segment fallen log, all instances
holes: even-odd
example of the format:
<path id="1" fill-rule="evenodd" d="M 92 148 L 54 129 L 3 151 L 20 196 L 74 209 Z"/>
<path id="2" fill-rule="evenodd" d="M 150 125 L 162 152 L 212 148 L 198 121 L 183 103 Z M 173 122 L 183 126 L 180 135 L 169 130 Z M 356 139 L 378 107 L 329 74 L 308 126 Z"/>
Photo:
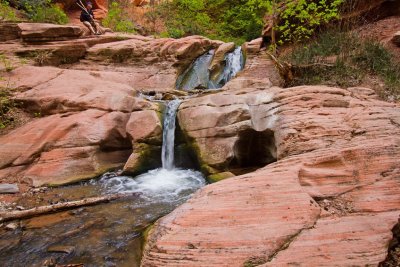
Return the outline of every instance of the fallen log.
<path id="1" fill-rule="evenodd" d="M 80 207 L 93 205 L 103 203 L 122 198 L 123 197 L 132 196 L 125 194 L 113 194 L 104 196 L 87 198 L 82 200 L 72 201 L 37 207 L 31 209 L 6 212 L 0 212 L 0 222 L 3 222 L 18 219 L 24 219 L 34 217 L 40 215 L 58 212 L 58 211 L 78 208 Z"/>

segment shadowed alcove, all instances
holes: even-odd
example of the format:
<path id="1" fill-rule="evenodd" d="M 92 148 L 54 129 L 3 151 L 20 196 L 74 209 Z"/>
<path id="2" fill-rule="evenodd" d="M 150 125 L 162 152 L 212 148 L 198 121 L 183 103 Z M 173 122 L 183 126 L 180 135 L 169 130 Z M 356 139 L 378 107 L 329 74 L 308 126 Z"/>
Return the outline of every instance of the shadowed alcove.
<path id="1" fill-rule="evenodd" d="M 234 146 L 234 157 L 231 162 L 229 167 L 230 171 L 237 175 L 245 173 L 265 166 L 276 161 L 276 148 L 274 134 L 273 130 L 257 131 L 251 129 L 247 129 L 239 132 L 238 139 Z"/>

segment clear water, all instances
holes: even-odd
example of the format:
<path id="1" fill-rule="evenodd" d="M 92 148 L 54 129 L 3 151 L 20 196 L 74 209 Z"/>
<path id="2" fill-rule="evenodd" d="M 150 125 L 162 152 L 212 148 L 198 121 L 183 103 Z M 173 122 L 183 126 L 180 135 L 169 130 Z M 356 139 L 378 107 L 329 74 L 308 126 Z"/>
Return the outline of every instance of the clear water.
<path id="1" fill-rule="evenodd" d="M 214 49 L 197 58 L 194 62 L 178 79 L 176 88 L 182 90 L 204 89 L 208 88 L 210 78 L 210 74 L 208 69 L 212 61 L 214 54 Z"/>
<path id="2" fill-rule="evenodd" d="M 178 78 L 177 85 L 177 89 L 185 90 L 202 89 L 217 89 L 222 87 L 239 73 L 244 68 L 245 62 L 243 53 L 241 47 L 237 47 L 234 51 L 225 55 L 225 66 L 221 73 L 217 77 L 213 79 L 210 78 L 210 73 L 209 68 L 213 58 L 214 54 L 214 50 L 211 51 L 201 56 Z"/>
<path id="3" fill-rule="evenodd" d="M 167 103 L 166 111 L 164 117 L 163 137 L 162 154 L 162 164 L 164 169 L 171 170 L 174 168 L 174 150 L 175 142 L 176 114 L 178 109 L 181 102 L 180 100 L 172 100 Z"/>
<path id="4" fill-rule="evenodd" d="M 136 177 L 118 176 L 114 173 L 106 173 L 99 179 L 95 179 L 85 183 L 51 189 L 38 195 L 21 198 L 17 203 L 27 208 L 54 203 L 79 199 L 113 193 L 131 193 L 128 197 L 108 203 L 38 217 L 21 221 L 21 227 L 14 231 L 10 231 L 0 228 L 0 258 L 1 266 L 43 266 L 44 262 L 51 260 L 60 264 L 83 264 L 87 266 L 124 266 L 135 267 L 140 265 L 143 238 L 142 233 L 146 227 L 159 218 L 171 212 L 178 206 L 185 202 L 190 196 L 205 184 L 205 179 L 200 172 L 192 170 L 186 170 L 174 168 L 174 147 L 176 114 L 180 101 L 170 101 L 167 106 L 164 123 L 163 162 L 164 168 L 156 169 Z M 48 247 L 55 246 L 72 246 L 74 250 L 71 254 L 49 252 Z"/>

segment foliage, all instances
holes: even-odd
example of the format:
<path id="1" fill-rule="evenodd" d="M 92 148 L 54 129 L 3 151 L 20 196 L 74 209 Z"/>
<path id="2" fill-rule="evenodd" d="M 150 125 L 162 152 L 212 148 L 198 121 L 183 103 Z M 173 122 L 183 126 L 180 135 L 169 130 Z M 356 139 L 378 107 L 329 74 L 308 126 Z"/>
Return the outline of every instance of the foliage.
<path id="1" fill-rule="evenodd" d="M 14 9 L 10 7 L 9 2 L 5 0 L 0 0 L 0 21 L 17 21 L 18 19 L 18 18 Z"/>
<path id="2" fill-rule="evenodd" d="M 118 2 L 112 2 L 108 12 L 107 16 L 102 22 L 102 24 L 106 27 L 110 28 L 114 31 L 121 32 L 135 33 L 135 27 L 134 23 L 130 20 L 128 14 Z"/>
<path id="3" fill-rule="evenodd" d="M 345 0 L 172 0 L 163 2 L 147 15 L 149 20 L 153 22 L 158 18 L 163 20 L 167 29 L 167 34 L 172 37 L 179 37 L 198 34 L 220 39 L 225 40 L 234 40 L 240 42 L 247 41 L 260 37 L 264 24 L 263 17 L 268 13 L 275 21 L 274 30 L 280 33 L 279 45 L 285 42 L 302 40 L 310 37 L 319 26 L 332 20 L 338 17 L 340 6 Z"/>
<path id="4" fill-rule="evenodd" d="M 0 62 L 3 66 L 3 68 L 4 68 L 6 72 L 12 72 L 10 71 L 14 70 L 14 66 L 11 61 L 11 60 L 6 57 L 5 55 L 1 54 L 0 55 Z"/>
<path id="5" fill-rule="evenodd" d="M 241 42 L 259 37 L 263 24 L 262 18 L 267 10 L 263 0 L 174 0 L 170 1 L 166 1 L 156 6 L 152 11 L 147 14 L 148 20 L 153 22 L 159 19 L 164 20 L 167 31 L 161 35 L 177 38 L 190 35 L 202 35 L 227 41 L 230 40 Z"/>
<path id="6" fill-rule="evenodd" d="M 0 129 L 4 128 L 13 121 L 13 117 L 8 114 L 13 107 L 15 107 L 15 103 L 11 97 L 9 85 L 5 88 L 0 86 Z M 14 68 L 11 62 L 5 55 L 1 54 L 0 55 L 0 64 L 2 65 L 0 69 L 3 69 L 8 72 L 12 71 Z M 1 80 L 5 79 L 0 76 L 0 80 Z"/>
<path id="7" fill-rule="evenodd" d="M 15 106 L 14 101 L 11 99 L 9 91 L 5 88 L 0 88 L 0 129 L 2 129 L 12 122 L 12 117 L 8 116 L 9 111 Z"/>
<path id="8" fill-rule="evenodd" d="M 25 11 L 26 15 L 30 21 L 35 22 L 51 23 L 60 24 L 67 24 L 69 20 L 68 17 L 62 9 L 57 5 L 53 4 L 51 0 L 33 0 L 35 1 L 27 0 L 19 0 L 20 5 Z"/>
<path id="9" fill-rule="evenodd" d="M 274 25 L 274 29 L 279 33 L 279 44 L 283 44 L 285 42 L 306 40 L 313 35 L 316 28 L 331 21 L 333 19 L 338 18 L 340 6 L 344 3 L 344 0 L 316 0 L 312 1 L 308 0 L 273 0 L 271 1 L 267 1 L 268 11 L 272 16 L 278 17 L 276 25 Z"/>
<path id="10" fill-rule="evenodd" d="M 376 88 L 382 97 L 387 99 L 400 100 L 400 67 L 389 51 L 378 42 L 374 40 L 362 39 L 352 33 L 336 31 L 332 31 L 320 35 L 306 45 L 300 45 L 288 54 L 281 57 L 281 60 L 286 61 L 295 66 L 311 66 L 306 68 L 299 68 L 294 79 L 288 86 L 292 86 L 308 84 L 323 84 L 343 87 L 358 86 L 367 80 L 379 80 L 383 82 L 383 87 Z"/>

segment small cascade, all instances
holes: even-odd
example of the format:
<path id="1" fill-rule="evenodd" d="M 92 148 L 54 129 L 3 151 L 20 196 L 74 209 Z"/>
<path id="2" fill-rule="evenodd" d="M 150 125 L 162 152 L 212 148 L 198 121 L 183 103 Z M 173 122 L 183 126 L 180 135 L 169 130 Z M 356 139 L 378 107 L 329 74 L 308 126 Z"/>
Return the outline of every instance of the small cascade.
<path id="1" fill-rule="evenodd" d="M 210 50 L 210 51 L 199 57 L 194 62 L 185 72 L 181 74 L 177 81 L 176 88 L 182 90 L 203 89 L 207 89 L 209 82 L 210 78 L 210 74 L 208 69 L 212 61 L 214 54 L 215 50 Z"/>
<path id="2" fill-rule="evenodd" d="M 234 51 L 225 55 L 225 67 L 221 73 L 215 80 L 211 80 L 210 83 L 211 84 L 210 88 L 220 88 L 223 86 L 238 74 L 244 68 L 245 62 L 241 47 L 237 47 Z"/>
<path id="3" fill-rule="evenodd" d="M 168 103 L 166 109 L 164 121 L 163 139 L 162 152 L 162 167 L 167 170 L 172 170 L 174 167 L 174 155 L 175 133 L 175 127 L 176 115 L 178 108 L 181 103 L 181 100 L 173 100 Z"/>
<path id="4" fill-rule="evenodd" d="M 233 78 L 244 68 L 245 62 L 244 56 L 241 47 L 237 47 L 234 51 L 226 54 L 224 60 L 225 65 L 221 72 L 215 78 L 211 78 L 209 68 L 213 59 L 214 55 L 214 49 L 208 52 L 196 59 L 192 65 L 183 73 L 180 76 L 177 81 L 176 88 L 182 90 L 205 89 L 217 89 L 222 87 Z"/>
<path id="5" fill-rule="evenodd" d="M 162 168 L 152 170 L 134 178 L 126 176 L 104 177 L 100 181 L 103 187 L 110 193 L 137 193 L 143 200 L 154 203 L 156 202 L 169 203 L 174 205 L 185 200 L 194 192 L 205 185 L 205 179 L 201 172 L 188 169 L 179 169 L 175 167 L 174 162 L 176 115 L 181 102 L 180 100 L 167 101 L 163 125 L 162 164 Z"/>

